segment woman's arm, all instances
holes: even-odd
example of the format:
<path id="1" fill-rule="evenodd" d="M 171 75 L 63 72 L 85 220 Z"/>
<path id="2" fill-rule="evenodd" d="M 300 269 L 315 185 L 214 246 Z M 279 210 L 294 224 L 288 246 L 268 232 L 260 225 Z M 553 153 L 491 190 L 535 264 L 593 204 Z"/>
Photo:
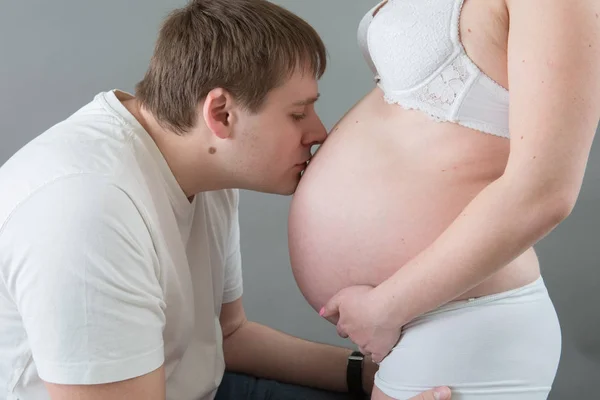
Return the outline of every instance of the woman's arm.
<path id="1" fill-rule="evenodd" d="M 353 334 L 362 338 L 362 343 L 356 343 L 368 351 L 370 346 L 376 360 L 378 352 L 386 353 L 398 338 L 391 333 L 415 317 L 454 299 L 480 283 L 517 257 L 547 234 L 571 213 L 579 193 L 592 142 L 600 115 L 600 4 L 595 0 L 507 0 L 510 17 L 508 56 L 509 63 L 511 151 L 507 167 L 502 177 L 480 192 L 436 241 L 379 286 L 368 293 L 364 303 L 372 305 L 370 310 L 372 325 L 379 327 L 367 334 L 357 328 L 359 316 L 348 307 L 348 318 L 344 318 L 344 304 L 348 295 L 341 292 L 325 307 L 324 316 L 331 316 L 340 311 L 340 326 L 354 341 Z M 388 340 L 369 340 L 379 331 Z"/>

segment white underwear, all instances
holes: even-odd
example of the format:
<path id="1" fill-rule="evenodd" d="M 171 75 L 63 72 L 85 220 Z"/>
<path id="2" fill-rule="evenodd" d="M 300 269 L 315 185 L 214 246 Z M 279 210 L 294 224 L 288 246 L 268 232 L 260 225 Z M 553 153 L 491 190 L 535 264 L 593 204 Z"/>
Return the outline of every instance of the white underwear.
<path id="1" fill-rule="evenodd" d="M 556 374 L 561 353 L 561 331 L 556 313 L 541 276 L 536 282 L 514 290 L 469 300 L 451 302 L 414 320 L 404 327 L 400 342 L 381 363 L 375 381 L 376 386 L 385 394 L 395 399 L 405 400 L 435 386 L 449 386 L 452 390 L 452 400 L 541 400 L 547 398 Z"/>

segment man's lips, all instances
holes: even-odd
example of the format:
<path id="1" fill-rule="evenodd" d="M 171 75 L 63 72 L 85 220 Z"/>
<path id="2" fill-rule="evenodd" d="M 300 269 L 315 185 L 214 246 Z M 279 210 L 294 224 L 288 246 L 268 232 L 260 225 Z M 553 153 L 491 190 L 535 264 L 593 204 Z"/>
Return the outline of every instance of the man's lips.
<path id="1" fill-rule="evenodd" d="M 310 159 L 302 163 L 296 164 L 295 168 L 299 170 L 300 172 L 304 172 L 307 168 L 310 162 Z"/>

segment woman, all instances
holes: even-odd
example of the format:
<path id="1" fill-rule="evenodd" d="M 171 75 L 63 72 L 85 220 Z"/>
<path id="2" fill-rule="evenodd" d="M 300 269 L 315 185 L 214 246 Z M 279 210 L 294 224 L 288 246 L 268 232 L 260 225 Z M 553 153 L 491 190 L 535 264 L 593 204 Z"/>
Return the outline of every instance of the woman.
<path id="1" fill-rule="evenodd" d="M 384 1 L 369 11 L 359 26 L 359 41 L 378 85 L 349 111 L 336 126 L 304 174 L 291 206 L 289 225 L 291 263 L 298 285 L 310 304 L 377 362 L 381 361 L 373 399 L 405 399 L 428 387 L 450 384 L 456 399 L 545 399 L 551 388 L 560 358 L 561 334 L 555 311 L 545 287 L 533 245 L 569 215 L 577 198 L 600 113 L 600 5 L 594 0 L 397 0 Z"/>

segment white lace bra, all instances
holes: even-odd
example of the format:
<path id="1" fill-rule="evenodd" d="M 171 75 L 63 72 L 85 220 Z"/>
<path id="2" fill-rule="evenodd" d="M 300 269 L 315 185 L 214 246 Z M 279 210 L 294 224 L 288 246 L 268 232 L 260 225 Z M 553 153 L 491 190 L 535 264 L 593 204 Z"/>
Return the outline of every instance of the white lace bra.
<path id="1" fill-rule="evenodd" d="M 384 2 L 372 8 L 363 18 L 358 29 L 359 44 L 367 62 L 375 75 L 375 79 L 382 90 L 388 103 L 398 104 L 405 108 L 424 111 L 437 121 L 449 121 L 490 134 L 509 138 L 508 114 L 509 108 L 509 92 L 483 73 L 467 55 L 459 39 L 459 23 L 463 0 L 388 0 L 373 17 L 373 14 Z"/>

